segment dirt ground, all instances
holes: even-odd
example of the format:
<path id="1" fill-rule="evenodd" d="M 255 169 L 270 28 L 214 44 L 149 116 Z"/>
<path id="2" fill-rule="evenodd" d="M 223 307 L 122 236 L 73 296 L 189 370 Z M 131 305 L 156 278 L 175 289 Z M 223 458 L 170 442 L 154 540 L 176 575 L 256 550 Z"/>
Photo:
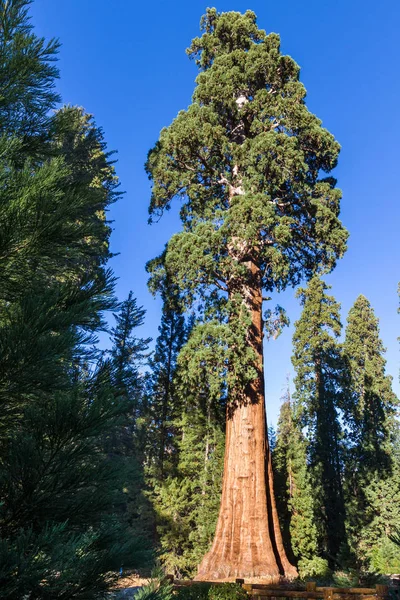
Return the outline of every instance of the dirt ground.
<path id="1" fill-rule="evenodd" d="M 151 578 L 143 578 L 136 574 L 128 575 L 119 578 L 114 587 L 112 588 L 117 589 L 122 589 L 134 587 L 141 587 L 148 584 Z"/>

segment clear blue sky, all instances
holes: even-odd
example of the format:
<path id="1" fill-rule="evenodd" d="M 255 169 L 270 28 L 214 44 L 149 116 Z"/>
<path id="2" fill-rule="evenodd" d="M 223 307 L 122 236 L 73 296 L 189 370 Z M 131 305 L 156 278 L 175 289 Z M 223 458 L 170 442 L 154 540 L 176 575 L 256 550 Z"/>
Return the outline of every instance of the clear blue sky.
<path id="1" fill-rule="evenodd" d="M 331 2 L 316 0 L 245 0 L 223 0 L 214 5 L 220 11 L 253 9 L 257 15 L 260 28 L 280 33 L 283 52 L 291 55 L 302 68 L 301 78 L 308 91 L 308 104 L 343 146 L 336 174 L 343 192 L 342 220 L 350 232 L 349 249 L 335 271 L 327 279 L 337 300 L 342 303 L 343 324 L 350 307 L 361 292 L 370 300 L 380 321 L 382 338 L 387 349 L 387 371 L 394 377 L 394 389 L 399 394 L 399 352 L 400 316 L 398 312 L 397 284 L 400 279 L 400 245 L 398 231 L 400 222 L 399 167 L 400 115 L 400 46 L 399 39 L 400 1 L 393 0 L 338 0 Z M 36 0 L 31 9 L 37 34 L 59 37 L 62 43 L 59 66 L 61 70 L 59 88 L 64 102 L 83 106 L 104 129 L 109 148 L 118 150 L 117 170 L 125 196 L 111 209 L 113 224 L 112 251 L 121 253 L 111 263 L 119 280 L 116 293 L 123 300 L 131 289 L 148 311 L 141 335 L 156 338 L 160 315 L 160 302 L 151 297 L 146 288 L 145 262 L 160 252 L 171 235 L 180 228 L 176 212 L 172 211 L 157 225 L 147 226 L 147 211 L 150 189 L 143 167 L 147 152 L 157 139 L 161 128 L 169 124 L 179 110 L 189 105 L 197 67 L 185 56 L 185 49 L 199 32 L 199 21 L 207 5 L 203 0 L 147 0 Z M 291 372 L 291 327 L 276 341 L 267 344 L 265 356 L 267 403 L 270 422 L 275 423 L 286 375 Z M 293 325 L 300 313 L 292 289 L 276 300 L 288 310 Z"/>

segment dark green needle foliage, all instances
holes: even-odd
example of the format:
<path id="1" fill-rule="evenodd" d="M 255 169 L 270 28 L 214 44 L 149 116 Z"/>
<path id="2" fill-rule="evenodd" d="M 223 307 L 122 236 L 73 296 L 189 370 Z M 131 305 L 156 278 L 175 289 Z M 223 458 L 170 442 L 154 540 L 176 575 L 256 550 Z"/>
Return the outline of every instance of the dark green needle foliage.
<path id="1" fill-rule="evenodd" d="M 114 470 L 123 473 L 123 496 L 116 507 L 116 511 L 129 527 L 132 538 L 141 538 L 143 549 L 150 550 L 154 526 L 154 518 L 151 506 L 144 492 L 145 480 L 143 464 L 144 458 L 144 441 L 148 433 L 143 430 L 142 416 L 144 408 L 147 404 L 146 393 L 146 376 L 142 371 L 149 357 L 148 349 L 151 338 L 142 338 L 137 335 L 137 328 L 143 326 L 146 310 L 138 304 L 131 291 L 113 315 L 117 324 L 111 329 L 112 348 L 108 353 L 111 357 L 102 364 L 109 372 L 115 404 L 123 414 L 123 418 L 108 428 L 103 437 L 103 447 Z M 152 560 L 152 554 L 149 550 L 147 563 Z M 123 565 L 130 568 L 130 561 Z"/>
<path id="2" fill-rule="evenodd" d="M 54 90 L 56 43 L 37 39 L 30 26 L 27 13 L 29 0 L 0 1 L 0 97 L 0 523 L 0 586 L 2 598 L 91 598 L 109 586 L 109 571 L 137 558 L 126 526 L 114 509 L 121 501 L 124 474 L 114 468 L 103 451 L 103 436 L 124 417 L 126 407 L 115 401 L 110 362 L 98 361 L 98 353 L 94 346 L 97 332 L 105 328 L 104 311 L 116 308 L 113 275 L 107 268 L 110 229 L 106 215 L 107 208 L 117 197 L 115 173 L 101 133 L 91 117 L 78 108 L 66 107 L 51 115 L 58 98 Z"/>
<path id="3" fill-rule="evenodd" d="M 131 404 L 131 412 L 132 418 L 137 417 L 140 399 L 144 392 L 144 378 L 140 371 L 140 366 L 143 366 L 148 356 L 148 349 L 151 338 L 144 339 L 136 337 L 136 328 L 143 325 L 146 312 L 144 308 L 137 305 L 137 301 L 130 290 L 128 297 L 121 305 L 118 312 L 113 314 L 117 324 L 111 331 L 112 348 L 110 352 L 114 375 L 114 388 L 120 396 Z"/>
<path id="4" fill-rule="evenodd" d="M 365 513 L 361 515 L 362 519 L 358 518 L 353 512 L 356 507 L 356 502 L 348 499 L 348 526 L 351 544 L 356 542 L 355 551 L 357 562 L 364 569 L 375 573 L 388 574 L 398 573 L 400 568 L 400 551 L 395 545 L 392 538 L 400 528 L 400 463 L 399 440 L 397 433 L 393 446 L 391 470 L 390 475 L 386 473 L 379 473 L 371 476 L 367 485 L 364 490 L 363 509 Z M 362 524 L 362 530 L 357 528 Z"/>
<path id="5" fill-rule="evenodd" d="M 340 305 L 325 292 L 330 288 L 316 276 L 310 282 L 308 288 L 297 291 L 303 308 L 301 316 L 297 322 L 293 339 L 294 349 L 292 361 L 296 371 L 295 385 L 296 389 L 295 398 L 302 427 L 306 428 L 308 443 L 308 459 L 311 472 L 311 482 L 314 495 L 315 516 L 318 533 L 318 551 L 333 567 L 345 539 L 344 522 L 345 518 L 341 478 L 342 469 L 341 446 L 341 432 L 338 414 L 338 407 L 341 387 L 342 367 L 340 348 L 337 339 L 341 332 L 340 313 Z"/>
<path id="6" fill-rule="evenodd" d="M 35 137 L 46 136 L 49 112 L 61 100 L 55 89 L 55 80 L 58 76 L 58 69 L 55 63 L 59 47 L 58 41 L 54 39 L 48 41 L 35 35 L 29 19 L 28 10 L 32 0 L 0 0 L 0 25 L 1 29 L 0 52 L 1 56 L 0 69 L 0 130 L 8 136 L 19 135 L 24 148 L 28 144 L 32 145 Z"/>
<path id="7" fill-rule="evenodd" d="M 344 355 L 348 372 L 348 379 L 344 395 L 344 402 L 343 407 L 350 436 L 350 446 L 355 448 L 358 453 L 358 458 L 368 470 L 383 469 L 388 465 L 388 457 L 391 438 L 395 425 L 396 408 L 398 403 L 391 386 L 391 377 L 385 374 L 386 361 L 384 357 L 385 350 L 379 335 L 379 323 L 369 302 L 364 296 L 360 295 L 349 312 L 344 345 Z"/>
<path id="8" fill-rule="evenodd" d="M 223 426 L 224 417 L 219 402 L 215 403 L 209 391 L 208 378 L 205 372 L 200 386 L 188 384 L 186 373 L 187 349 L 184 345 L 193 326 L 193 317 L 185 323 L 179 291 L 166 277 L 162 282 L 163 312 L 155 352 L 150 361 L 151 373 L 149 378 L 147 408 L 142 415 L 146 434 L 145 472 L 149 498 L 155 511 L 156 538 L 160 557 L 167 572 L 173 573 L 177 576 L 192 576 L 201 557 L 208 548 L 214 533 L 220 498 L 224 439 Z"/>
<path id="9" fill-rule="evenodd" d="M 364 296 L 360 295 L 349 312 L 344 345 L 344 356 L 346 367 L 346 373 L 343 397 L 343 411 L 345 418 L 347 432 L 346 465 L 346 495 L 348 519 L 347 526 L 351 548 L 360 564 L 365 566 L 370 558 L 373 539 L 368 540 L 372 521 L 376 529 L 377 521 L 376 517 L 381 513 L 383 506 L 382 492 L 385 487 L 392 490 L 389 494 L 390 498 L 397 478 L 398 464 L 394 458 L 396 454 L 393 444 L 397 427 L 395 417 L 398 404 L 398 400 L 392 390 L 391 377 L 385 374 L 384 348 L 379 335 L 379 324 L 370 303 Z M 385 524 L 382 520 L 380 530 L 374 532 L 373 538 L 389 532 L 393 519 L 389 519 Z"/>
<path id="10" fill-rule="evenodd" d="M 311 478 L 311 473 L 308 468 L 307 441 L 302 431 L 302 425 L 298 414 L 299 408 L 291 399 L 289 389 L 284 394 L 280 411 L 277 428 L 276 444 L 272 455 L 274 474 L 274 482 L 277 505 L 280 517 L 282 533 L 285 545 L 289 552 L 292 552 L 297 561 L 300 577 L 317 577 L 325 574 L 327 570 L 327 563 L 322 559 L 318 558 L 318 534 L 315 517 L 314 497 Z"/>
<path id="11" fill-rule="evenodd" d="M 174 472 L 163 480 L 154 484 L 153 503 L 156 514 L 160 556 L 166 571 L 185 578 L 194 576 L 200 559 L 209 548 L 213 538 L 219 509 L 222 479 L 224 445 L 223 414 L 216 414 L 208 402 L 206 392 L 189 394 L 185 387 L 185 395 L 181 397 L 182 415 L 174 421 L 177 455 L 176 459 L 177 464 Z"/>
<path id="12" fill-rule="evenodd" d="M 181 415 L 182 407 L 182 401 L 177 386 L 177 374 L 178 368 L 177 361 L 179 353 L 186 341 L 189 327 L 187 326 L 179 304 L 179 299 L 170 287 L 166 284 L 163 295 L 163 305 L 161 321 L 155 351 L 149 362 L 151 373 L 148 384 L 148 403 L 147 412 L 145 416 L 147 432 L 147 450 L 148 476 L 158 482 L 173 472 L 177 462 L 177 439 L 175 421 Z"/>
<path id="13" fill-rule="evenodd" d="M 195 307 L 208 310 L 208 322 L 197 326 L 193 331 L 193 350 L 197 347 L 202 357 L 188 362 L 188 368 L 196 380 L 200 363 L 211 361 L 208 371 L 216 389 L 222 377 L 226 376 L 232 400 L 256 374 L 250 366 L 254 358 L 244 339 L 249 321 L 243 302 L 244 286 L 255 286 L 269 290 L 295 284 L 304 276 L 310 277 L 315 270 L 331 270 L 345 250 L 347 234 L 338 219 L 340 195 L 334 178 L 326 176 L 336 165 L 340 146 L 305 105 L 305 88 L 299 80 L 299 67 L 291 57 L 280 54 L 280 36 L 258 29 L 253 11 L 219 13 L 212 7 L 201 20 L 202 36 L 194 39 L 187 53 L 195 60 L 199 70 L 192 101 L 188 109 L 181 111 L 170 125 L 162 130 L 159 140 L 149 154 L 146 169 L 153 183 L 150 211 L 152 218 L 158 218 L 174 199 L 180 199 L 183 231 L 173 236 L 169 242 L 164 260 L 153 263 L 152 289 L 156 290 L 164 269 L 179 288 L 187 305 L 191 305 L 197 297 L 205 301 Z M 251 263 L 256 265 L 257 275 L 248 268 Z"/>

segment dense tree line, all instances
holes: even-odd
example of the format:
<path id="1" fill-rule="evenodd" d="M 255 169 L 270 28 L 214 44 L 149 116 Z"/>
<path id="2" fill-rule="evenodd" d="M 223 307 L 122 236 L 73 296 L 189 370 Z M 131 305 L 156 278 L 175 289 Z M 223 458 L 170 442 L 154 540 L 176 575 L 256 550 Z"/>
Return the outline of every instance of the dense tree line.
<path id="1" fill-rule="evenodd" d="M 294 399 L 283 402 L 278 424 L 274 460 L 281 516 L 286 522 L 286 541 L 300 560 L 303 572 L 309 574 L 328 573 L 329 569 L 356 569 L 362 572 L 396 572 L 399 564 L 397 547 L 389 540 L 400 524 L 396 500 L 399 493 L 398 464 L 398 423 L 396 416 L 399 403 L 391 388 L 391 377 L 385 374 L 384 348 L 379 336 L 378 321 L 368 300 L 363 296 L 358 297 L 349 313 L 343 343 L 337 341 L 341 332 L 340 307 L 334 298 L 326 293 L 328 287 L 321 279 L 313 278 L 307 289 L 299 290 L 303 311 L 295 326 L 293 362 L 296 371 Z"/>

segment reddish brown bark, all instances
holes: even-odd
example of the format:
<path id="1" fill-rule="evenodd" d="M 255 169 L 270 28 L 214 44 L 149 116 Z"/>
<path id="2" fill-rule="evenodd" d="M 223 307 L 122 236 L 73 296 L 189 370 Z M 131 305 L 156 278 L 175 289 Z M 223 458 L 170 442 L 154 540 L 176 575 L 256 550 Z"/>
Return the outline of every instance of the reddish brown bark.
<path id="1" fill-rule="evenodd" d="M 245 301 L 251 312 L 252 322 L 248 338 L 249 343 L 255 351 L 257 356 L 256 367 L 258 376 L 246 391 L 246 400 L 227 412 L 226 439 L 223 485 L 220 510 L 214 539 L 211 549 L 204 557 L 198 569 L 197 580 L 231 580 L 238 577 L 248 579 L 261 579 L 276 581 L 282 576 L 293 577 L 297 575 L 296 569 L 290 564 L 284 551 L 274 498 L 271 459 L 267 436 L 266 412 L 264 399 L 262 297 L 260 286 L 256 284 L 243 290 Z M 254 263 L 250 263 L 253 281 L 257 282 L 257 268 Z"/>

